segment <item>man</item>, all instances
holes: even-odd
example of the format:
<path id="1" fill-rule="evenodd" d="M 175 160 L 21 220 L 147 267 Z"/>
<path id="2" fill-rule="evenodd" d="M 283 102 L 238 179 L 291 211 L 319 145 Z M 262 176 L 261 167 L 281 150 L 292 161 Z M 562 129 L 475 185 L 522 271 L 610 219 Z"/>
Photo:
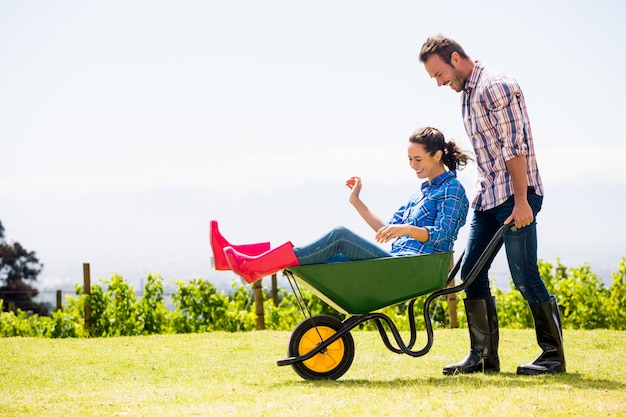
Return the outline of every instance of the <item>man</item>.
<path id="1" fill-rule="evenodd" d="M 565 372 L 565 363 L 560 316 L 555 298 L 549 294 L 539 274 L 537 263 L 537 241 L 535 217 L 541 208 L 543 197 L 543 188 L 536 161 L 531 128 L 522 91 L 514 78 L 487 68 L 480 61 L 472 61 L 457 42 L 440 34 L 427 39 L 420 50 L 420 59 L 429 75 L 437 81 L 438 86 L 448 86 L 461 94 L 463 122 L 476 154 L 479 190 L 472 204 L 474 211 L 469 239 L 460 277 L 465 279 L 491 239 L 502 224 L 515 223 L 516 229 L 506 233 L 503 239 L 510 271 L 514 284 L 528 303 L 534 319 L 537 339 L 542 352 L 534 361 L 516 368 L 518 374 L 530 375 Z M 469 355 L 461 362 L 444 367 L 443 373 L 447 375 L 480 372 L 499 372 L 498 342 L 499 338 L 495 298 L 491 296 L 488 277 L 488 270 L 497 252 L 496 250 L 471 285 L 466 288 L 465 305 L 471 344 Z"/>

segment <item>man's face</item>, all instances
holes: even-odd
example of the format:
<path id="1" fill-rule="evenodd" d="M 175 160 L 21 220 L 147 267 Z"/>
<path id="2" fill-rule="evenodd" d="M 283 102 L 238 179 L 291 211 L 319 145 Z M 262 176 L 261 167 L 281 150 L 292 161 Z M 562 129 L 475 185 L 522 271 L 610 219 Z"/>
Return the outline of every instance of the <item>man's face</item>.
<path id="1" fill-rule="evenodd" d="M 460 58 L 457 53 L 452 53 L 451 65 L 447 64 L 440 56 L 436 54 L 430 55 L 424 63 L 424 66 L 428 74 L 437 81 L 438 86 L 448 86 L 458 93 L 464 89 L 466 78 L 461 71 L 459 66 L 460 62 Z"/>

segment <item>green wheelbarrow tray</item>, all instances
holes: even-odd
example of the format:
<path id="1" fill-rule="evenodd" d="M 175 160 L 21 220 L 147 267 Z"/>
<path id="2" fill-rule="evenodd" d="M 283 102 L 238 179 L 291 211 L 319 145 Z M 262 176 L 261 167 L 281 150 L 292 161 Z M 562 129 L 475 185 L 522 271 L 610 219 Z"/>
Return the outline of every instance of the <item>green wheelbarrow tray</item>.
<path id="1" fill-rule="evenodd" d="M 453 252 L 393 257 L 369 260 L 298 266 L 290 267 L 285 269 L 296 281 L 335 309 L 345 314 L 364 314 L 436 291 L 445 287 L 453 258 Z"/>

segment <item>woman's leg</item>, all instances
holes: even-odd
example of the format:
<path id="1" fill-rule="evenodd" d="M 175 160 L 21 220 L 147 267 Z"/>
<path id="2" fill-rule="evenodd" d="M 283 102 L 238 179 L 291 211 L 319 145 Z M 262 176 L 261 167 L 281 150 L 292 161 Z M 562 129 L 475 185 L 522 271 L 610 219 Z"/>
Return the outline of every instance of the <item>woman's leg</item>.
<path id="1" fill-rule="evenodd" d="M 263 277 L 274 273 L 290 266 L 325 263 L 331 261 L 335 262 L 339 260 L 350 261 L 388 257 L 393 256 L 374 244 L 369 242 L 343 227 L 338 227 L 317 241 L 304 247 L 294 248 L 290 241 L 258 256 L 251 256 L 241 253 L 229 246 L 224 249 L 224 253 L 230 268 L 249 283 L 252 283 Z"/>
<path id="2" fill-rule="evenodd" d="M 306 246 L 300 246 L 293 249 L 296 256 L 301 265 L 321 264 L 340 259 L 347 261 L 354 261 L 390 257 L 393 255 L 375 244 L 357 235 L 345 227 L 340 226 L 334 229 L 318 240 Z M 343 258 L 336 256 L 341 254 Z"/>

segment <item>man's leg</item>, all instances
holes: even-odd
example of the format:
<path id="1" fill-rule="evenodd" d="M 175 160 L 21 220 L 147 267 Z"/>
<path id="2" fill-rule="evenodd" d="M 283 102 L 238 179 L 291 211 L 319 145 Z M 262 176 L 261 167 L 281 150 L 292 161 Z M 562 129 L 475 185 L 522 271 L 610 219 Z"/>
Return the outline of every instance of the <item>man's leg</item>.
<path id="1" fill-rule="evenodd" d="M 442 371 L 446 375 L 452 375 L 464 373 L 487 372 L 499 372 L 500 368 L 498 353 L 499 334 L 497 313 L 495 299 L 491 295 L 488 277 L 488 270 L 502 243 L 500 243 L 472 283 L 465 291 L 467 296 L 464 302 L 470 338 L 470 351 L 466 358 L 460 362 L 445 366 Z M 500 226 L 496 218 L 487 212 L 475 212 L 472 221 L 470 235 L 463 262 L 461 273 L 462 280 L 467 280 L 481 255 Z"/>
<path id="2" fill-rule="evenodd" d="M 507 232 L 504 238 L 504 242 L 511 275 L 515 285 L 529 305 L 534 320 L 537 340 L 542 352 L 533 362 L 519 366 L 517 370 L 517 374 L 533 375 L 537 374 L 565 372 L 565 359 L 562 341 L 562 329 L 560 315 L 556 299 L 549 294 L 541 277 L 538 268 L 536 219 L 531 224 L 518 230 Z M 542 197 L 535 194 L 533 190 L 529 188 L 528 195 L 529 203 L 533 209 L 535 217 L 541 208 Z"/>

